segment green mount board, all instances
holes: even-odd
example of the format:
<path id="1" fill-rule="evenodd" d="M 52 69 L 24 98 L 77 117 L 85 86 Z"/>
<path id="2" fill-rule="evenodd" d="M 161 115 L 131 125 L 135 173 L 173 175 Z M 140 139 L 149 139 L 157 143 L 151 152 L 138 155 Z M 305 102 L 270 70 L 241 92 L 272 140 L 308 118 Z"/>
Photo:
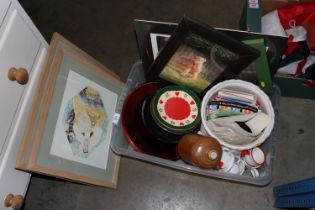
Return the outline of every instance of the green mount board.
<path id="1" fill-rule="evenodd" d="M 253 40 L 248 40 L 242 41 L 246 44 L 260 51 L 260 56 L 254 61 L 255 63 L 255 67 L 258 80 L 259 87 L 267 93 L 271 93 L 273 90 L 273 85 L 269 67 L 264 40 L 265 39 L 251 39 Z"/>

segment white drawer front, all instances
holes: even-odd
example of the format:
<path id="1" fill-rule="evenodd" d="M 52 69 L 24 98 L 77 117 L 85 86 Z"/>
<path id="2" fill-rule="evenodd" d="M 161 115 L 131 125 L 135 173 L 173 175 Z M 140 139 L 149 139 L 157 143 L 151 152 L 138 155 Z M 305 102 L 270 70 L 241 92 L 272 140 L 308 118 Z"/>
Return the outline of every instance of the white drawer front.
<path id="1" fill-rule="evenodd" d="M 0 0 L 0 27 L 2 23 L 2 22 L 9 7 L 11 2 L 8 0 Z"/>
<path id="2" fill-rule="evenodd" d="M 37 87 L 39 81 L 39 77 L 41 73 L 42 66 L 44 62 L 47 50 L 45 48 L 41 48 L 35 65 L 32 72 L 32 76 L 27 89 L 24 91 L 21 103 L 19 105 L 19 111 L 15 116 L 13 121 L 15 125 L 11 127 L 7 139 L 8 144 L 3 152 L 3 156 L 0 163 L 0 210 L 4 209 L 8 210 L 12 208 L 7 208 L 1 207 L 1 203 L 9 193 L 13 193 L 15 195 L 20 194 L 24 196 L 30 179 L 30 174 L 15 169 L 15 166 L 20 146 L 24 133 L 27 122 L 28 116 L 31 110 L 31 106 L 35 95 L 33 90 Z"/>
<path id="3" fill-rule="evenodd" d="M 7 73 L 10 67 L 15 67 L 17 68 L 22 67 L 27 69 L 29 74 L 33 67 L 35 59 L 40 47 L 40 42 L 32 32 L 19 14 L 17 10 L 13 10 L 6 24 L 1 25 L 6 28 L 0 36 L 0 108 L 0 156 L 5 142 L 7 133 L 11 125 L 11 122 L 17 109 L 20 99 L 24 89 L 25 85 L 21 85 L 14 81 L 15 82 L 10 81 L 7 76 Z"/>

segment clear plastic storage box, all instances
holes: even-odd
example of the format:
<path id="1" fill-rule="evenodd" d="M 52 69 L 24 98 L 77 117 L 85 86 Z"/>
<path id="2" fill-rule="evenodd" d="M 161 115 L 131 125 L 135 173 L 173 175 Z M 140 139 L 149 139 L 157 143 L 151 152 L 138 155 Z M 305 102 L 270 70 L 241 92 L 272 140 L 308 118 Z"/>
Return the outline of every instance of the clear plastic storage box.
<path id="1" fill-rule="evenodd" d="M 273 105 L 275 113 L 275 126 L 270 136 L 261 146 L 261 148 L 264 152 L 266 156 L 266 160 L 263 166 L 259 170 L 260 176 L 255 178 L 251 174 L 248 170 L 242 175 L 236 175 L 211 169 L 209 170 L 204 170 L 194 166 L 187 164 L 181 160 L 173 161 L 137 152 L 130 145 L 125 137 L 120 120 L 114 126 L 112 136 L 111 147 L 114 152 L 123 156 L 135 158 L 144 161 L 153 163 L 191 173 L 193 173 L 205 176 L 243 183 L 245 183 L 262 186 L 269 184 L 272 180 L 273 166 L 275 155 L 276 129 L 277 125 L 280 94 L 280 90 L 276 85 L 274 88 L 274 92 L 269 96 Z M 145 82 L 145 74 L 141 62 L 136 62 L 132 68 L 126 83 L 125 87 L 117 105 L 116 111 L 117 115 L 121 113 L 124 101 L 129 92 L 136 87 L 136 86 Z"/>

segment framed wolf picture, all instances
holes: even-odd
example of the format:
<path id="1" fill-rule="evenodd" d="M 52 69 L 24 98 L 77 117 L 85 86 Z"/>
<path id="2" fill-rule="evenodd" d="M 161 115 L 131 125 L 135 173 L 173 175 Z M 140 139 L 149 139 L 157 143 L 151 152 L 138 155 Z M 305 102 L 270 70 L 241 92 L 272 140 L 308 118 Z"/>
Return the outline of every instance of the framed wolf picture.
<path id="1" fill-rule="evenodd" d="M 88 56 L 57 34 L 53 37 L 49 52 L 49 58 L 47 59 L 41 82 L 37 89 L 36 96 L 28 122 L 29 126 L 25 133 L 16 167 L 23 170 L 44 174 L 78 182 L 95 185 L 116 188 L 120 157 L 113 153 L 110 148 L 113 126 L 112 121 L 119 95 L 124 84 L 115 75 L 111 73 L 103 66 Z"/>

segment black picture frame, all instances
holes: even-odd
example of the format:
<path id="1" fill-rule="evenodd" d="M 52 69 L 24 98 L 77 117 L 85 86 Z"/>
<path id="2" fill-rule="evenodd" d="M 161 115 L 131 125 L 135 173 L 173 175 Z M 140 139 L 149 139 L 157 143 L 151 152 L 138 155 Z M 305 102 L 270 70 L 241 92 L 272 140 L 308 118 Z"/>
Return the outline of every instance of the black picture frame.
<path id="1" fill-rule="evenodd" d="M 134 21 L 136 38 L 137 42 L 139 55 L 142 61 L 143 66 L 146 73 L 149 68 L 156 58 L 160 50 L 165 45 L 158 43 L 157 37 L 160 37 L 169 39 L 169 38 L 178 25 L 177 23 L 166 22 L 162 22 L 149 20 L 141 20 L 135 19 Z M 217 30 L 239 41 L 249 40 L 254 39 L 264 39 L 267 51 L 266 53 L 267 55 L 270 72 L 271 75 L 274 75 L 277 71 L 279 65 L 285 48 L 286 48 L 288 37 L 275 35 L 257 33 L 253 32 L 231 29 L 213 27 Z M 256 70 L 252 69 L 253 65 L 249 65 L 247 68 L 238 75 L 243 79 L 243 73 L 246 74 L 251 70 L 251 74 L 256 74 Z M 257 78 L 249 81 L 256 82 Z"/>
<path id="2" fill-rule="evenodd" d="M 145 72 L 149 72 L 148 71 L 152 63 L 154 62 L 156 53 L 156 49 L 153 49 L 155 44 L 157 44 L 153 42 L 156 40 L 152 40 L 152 35 L 157 35 L 154 37 L 162 36 L 160 37 L 166 36 L 170 36 L 178 25 L 177 23 L 163 22 L 152 21 L 135 19 L 134 21 L 135 35 L 136 38 L 139 55 L 142 61 L 142 62 Z"/>
<path id="3" fill-rule="evenodd" d="M 189 17 L 184 17 L 177 27 L 160 53 L 151 66 L 147 74 L 147 81 L 160 81 L 166 84 L 176 84 L 185 86 L 194 90 L 201 95 L 204 95 L 206 91 L 219 82 L 236 77 L 238 73 L 252 62 L 260 55 L 259 51 L 230 37 L 225 34 L 218 31 L 209 26 Z M 193 49 L 192 52 L 188 52 L 188 54 L 199 54 L 195 56 L 199 62 L 200 58 L 208 56 L 207 51 L 211 50 L 211 53 L 215 50 L 221 59 L 229 59 L 218 72 L 212 73 L 210 74 L 216 78 L 210 78 L 207 86 L 202 89 L 201 87 L 193 88 L 184 82 L 190 80 L 182 78 L 181 82 L 175 81 L 166 77 L 163 71 L 165 70 L 165 66 L 172 62 L 174 57 L 183 46 L 187 46 Z M 206 47 L 204 48 L 201 43 L 204 43 Z M 200 83 L 196 81 L 196 85 Z"/>

